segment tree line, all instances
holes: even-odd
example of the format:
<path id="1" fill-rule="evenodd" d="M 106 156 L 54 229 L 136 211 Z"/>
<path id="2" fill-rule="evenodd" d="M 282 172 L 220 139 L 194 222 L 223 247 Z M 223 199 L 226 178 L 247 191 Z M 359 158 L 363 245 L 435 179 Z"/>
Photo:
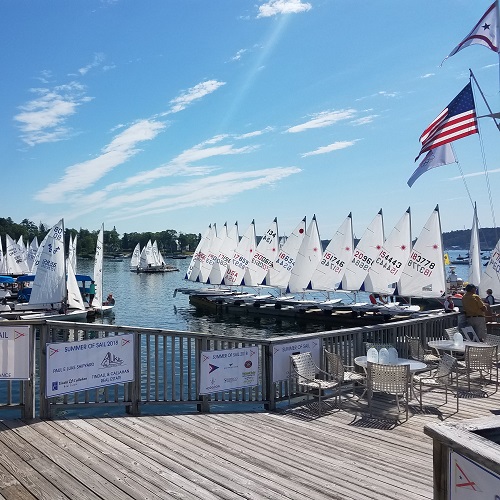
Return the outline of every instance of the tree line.
<path id="1" fill-rule="evenodd" d="M 132 252 L 138 242 L 142 249 L 149 240 L 156 241 L 161 252 L 168 255 L 188 251 L 194 251 L 201 238 L 200 234 L 185 233 L 170 229 L 158 232 L 124 233 L 121 237 L 114 226 L 110 231 L 104 230 L 104 252 L 108 254 L 122 254 Z M 9 217 L 0 219 L 0 236 L 7 234 L 17 241 L 22 236 L 25 244 L 30 242 L 36 237 L 40 243 L 52 227 L 43 223 L 37 224 L 27 219 L 23 219 L 20 223 L 16 223 Z M 97 239 L 99 230 L 65 228 L 65 239 L 66 251 L 68 247 L 70 234 L 73 238 L 77 235 L 77 255 L 82 256 L 90 256 L 95 254 Z M 4 246 L 5 239 L 2 243 Z"/>

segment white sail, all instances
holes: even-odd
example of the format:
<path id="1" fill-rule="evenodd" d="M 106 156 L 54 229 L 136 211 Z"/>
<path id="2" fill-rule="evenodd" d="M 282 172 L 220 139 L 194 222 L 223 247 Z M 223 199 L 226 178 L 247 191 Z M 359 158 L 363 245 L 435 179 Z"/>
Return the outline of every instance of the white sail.
<path id="1" fill-rule="evenodd" d="M 84 302 L 75 275 L 70 259 L 68 258 L 66 261 L 66 267 L 67 277 L 66 281 L 67 293 L 67 304 L 69 308 L 77 309 L 81 310 L 85 310 Z M 97 297 L 97 286 L 96 291 L 95 297 Z"/>
<path id="2" fill-rule="evenodd" d="M 297 255 L 296 261 L 291 273 L 287 291 L 292 292 L 302 292 L 308 288 L 310 283 L 311 278 L 322 256 L 322 251 L 321 242 L 315 214 L 307 229 L 305 237 L 304 237 Z"/>
<path id="3" fill-rule="evenodd" d="M 104 225 L 102 224 L 101 228 L 98 234 L 96 245 L 96 250 L 94 262 L 93 278 L 95 282 L 95 294 L 93 299 L 92 304 L 95 309 L 102 309 L 103 299 L 103 251 Z"/>
<path id="4" fill-rule="evenodd" d="M 266 279 L 265 284 L 271 286 L 279 288 L 286 289 L 290 278 L 291 272 L 294 266 L 299 249 L 306 233 L 306 219 L 305 216 L 282 245 Z"/>
<path id="5" fill-rule="evenodd" d="M 140 256 L 141 252 L 139 243 L 137 243 L 132 254 L 130 264 L 130 268 L 135 270 L 139 266 L 140 260 Z"/>
<path id="6" fill-rule="evenodd" d="M 239 241 L 238 223 L 235 223 L 232 229 L 228 232 L 223 240 L 214 264 L 213 264 L 208 278 L 206 283 L 213 284 L 221 284 L 229 264 Z"/>
<path id="7" fill-rule="evenodd" d="M 229 263 L 225 274 L 222 283 L 226 285 L 233 285 L 237 286 L 241 285 L 246 269 L 252 257 L 256 247 L 256 242 L 255 223 L 253 220 L 245 232 L 238 244 Z"/>
<path id="8" fill-rule="evenodd" d="M 390 233 L 381 250 L 378 254 L 370 269 L 364 284 L 365 291 L 374 292 L 387 295 L 391 295 L 395 292 L 398 281 L 404 269 L 404 265 L 408 262 L 411 250 L 411 230 L 410 209 L 408 209 Z"/>
<path id="9" fill-rule="evenodd" d="M 76 241 L 77 237 L 76 235 L 74 239 L 70 233 L 69 239 L 68 252 L 68 259 L 69 259 L 72 266 L 74 272 L 76 273 Z"/>
<path id="10" fill-rule="evenodd" d="M 162 265 L 162 258 L 160 255 L 159 249 L 158 248 L 157 241 L 155 240 L 152 245 L 152 249 L 153 263 L 152 265 L 158 267 Z"/>
<path id="11" fill-rule="evenodd" d="M 6 274 L 6 263 L 5 256 L 3 251 L 3 247 L 1 237 L 0 238 L 0 273 L 1 275 Z"/>
<path id="12" fill-rule="evenodd" d="M 32 272 L 33 265 L 38 251 L 39 246 L 37 237 L 35 236 L 31 242 L 28 249 L 27 256 L 27 263 L 29 272 Z"/>
<path id="13" fill-rule="evenodd" d="M 353 252 L 353 242 L 352 217 L 350 213 L 337 231 L 323 253 L 322 258 L 318 264 L 311 278 L 310 288 L 314 290 L 335 291 L 340 285 L 346 268 L 346 264 L 351 260 Z"/>
<path id="14" fill-rule="evenodd" d="M 471 232 L 471 236 L 469 254 L 469 265 L 468 282 L 478 286 L 481 279 L 481 261 L 479 235 L 478 231 L 479 231 L 478 225 L 477 210 L 476 203 L 474 206 L 474 212 L 472 225 Z"/>
<path id="15" fill-rule="evenodd" d="M 42 241 L 42 242 L 39 246 L 33 263 L 30 271 L 32 274 L 36 274 L 36 273 L 40 260 L 44 247 L 50 233 L 51 232 L 48 232 Z"/>
<path id="16" fill-rule="evenodd" d="M 194 252 L 189 266 L 186 272 L 185 279 L 193 281 L 196 281 L 196 279 L 191 280 L 191 275 L 193 271 L 197 265 L 198 257 L 203 248 L 205 244 L 205 241 L 208 236 L 211 230 L 211 226 L 210 224 L 201 238 Z M 199 273 L 199 268 L 195 272 Z"/>
<path id="17" fill-rule="evenodd" d="M 402 272 L 398 286 L 398 295 L 420 297 L 440 297 L 445 293 L 446 285 L 446 280 L 439 208 L 436 207 L 421 232 L 411 252 L 410 257 Z"/>
<path id="18" fill-rule="evenodd" d="M 203 283 L 208 283 L 211 271 L 214 265 L 217 261 L 218 254 L 221 247 L 223 243 L 227 236 L 227 224 L 224 225 L 221 231 L 216 231 L 212 238 L 210 243 L 210 247 L 207 253 L 205 260 L 201 262 L 199 276 L 199 281 Z"/>
<path id="19" fill-rule="evenodd" d="M 149 240 L 147 244 L 143 249 L 140 256 L 139 268 L 142 270 L 146 269 L 154 265 L 153 246 L 151 240 Z"/>
<path id="20" fill-rule="evenodd" d="M 22 236 L 21 235 L 18 239 L 17 243 L 19 247 L 19 249 L 23 262 L 25 263 L 26 271 L 28 273 L 29 269 L 27 262 L 27 256 L 28 252 Z"/>
<path id="21" fill-rule="evenodd" d="M 247 266 L 243 279 L 242 284 L 246 286 L 257 286 L 262 285 L 278 253 L 278 229 L 277 218 L 275 218 L 262 237 L 257 246 Z"/>
<path id="22" fill-rule="evenodd" d="M 7 234 L 6 235 L 6 274 L 15 274 L 19 275 L 28 273 L 28 266 L 24 256 L 23 250 L 18 243 Z"/>
<path id="23" fill-rule="evenodd" d="M 500 239 L 496 245 L 493 251 L 491 252 L 489 260 L 485 269 L 482 275 L 481 280 L 479 284 L 481 291 L 482 296 L 486 295 L 485 294 L 486 290 L 490 289 L 493 291 L 493 295 L 500 296 Z"/>
<path id="24" fill-rule="evenodd" d="M 341 287 L 344 290 L 359 291 L 373 263 L 377 257 L 384 243 L 384 231 L 382 210 L 380 210 L 363 234 L 354 251 L 352 258 L 346 268 Z"/>
<path id="25" fill-rule="evenodd" d="M 207 256 L 211 243 L 212 239 L 216 237 L 216 229 L 215 224 L 209 226 L 198 246 L 193 257 L 190 265 L 186 274 L 186 279 L 193 281 L 200 281 L 200 271 L 202 263 L 204 262 Z"/>
<path id="26" fill-rule="evenodd" d="M 64 244 L 64 223 L 62 218 L 49 232 L 40 257 L 40 261 L 34 279 L 29 303 L 30 305 L 49 304 L 54 304 L 62 302 L 66 296 L 66 278 L 65 267 Z"/>

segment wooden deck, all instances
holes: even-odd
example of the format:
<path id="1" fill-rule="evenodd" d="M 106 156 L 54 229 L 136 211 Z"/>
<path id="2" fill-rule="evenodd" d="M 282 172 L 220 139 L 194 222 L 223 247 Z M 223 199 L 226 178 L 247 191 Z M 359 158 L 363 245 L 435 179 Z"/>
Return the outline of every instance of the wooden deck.
<path id="1" fill-rule="evenodd" d="M 490 384 L 488 397 L 483 393 L 460 398 L 460 412 L 455 415 L 456 401 L 452 396 L 446 406 L 436 407 L 444 402 L 444 394 L 433 392 L 424 399 L 426 406 L 422 414 L 414 400 L 408 422 L 368 417 L 366 400 L 348 399 L 340 411 L 331 400 L 319 419 L 313 405 L 285 407 L 276 412 L 190 414 L 132 417 L 115 417 L 24 422 L 20 420 L 0 420 L 0 498 L 11 499 L 197 499 L 345 499 L 432 499 L 432 441 L 423 432 L 424 425 L 438 422 L 444 417 L 447 421 L 495 415 L 500 408 L 500 393 L 493 393 Z M 377 401 L 376 412 L 385 412 L 389 407 L 381 396 Z"/>

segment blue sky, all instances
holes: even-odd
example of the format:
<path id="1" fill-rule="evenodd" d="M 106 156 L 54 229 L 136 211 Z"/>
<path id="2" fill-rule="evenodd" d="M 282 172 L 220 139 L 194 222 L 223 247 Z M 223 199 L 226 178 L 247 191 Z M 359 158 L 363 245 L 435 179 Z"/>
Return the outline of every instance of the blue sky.
<path id="1" fill-rule="evenodd" d="M 492 2 L 488 1 L 438 0 L 434 2 L 303 0 L 240 1 L 92 0 L 69 2 L 65 0 L 5 0 L 0 6 L 3 77 L 0 81 L 1 118 L 0 123 L 5 216 L 53 224 L 63 216 L 67 227 L 97 230 L 103 221 L 107 230 L 115 225 L 118 232 L 174 230 L 200 233 L 211 223 L 239 222 L 241 234 L 253 218 L 260 235 L 277 216 L 281 234 L 288 234 L 304 216 L 316 214 L 322 238 L 329 240 L 350 211 L 356 236 L 360 236 L 381 207 L 383 211 L 387 235 L 409 205 L 412 209 L 412 230 L 416 237 L 437 203 L 440 207 L 443 231 L 470 228 L 473 212 L 467 191 L 477 203 L 480 227 L 491 227 L 500 217 L 498 198 L 489 201 L 483 154 L 493 195 L 500 188 L 499 135 L 491 119 L 480 119 L 481 141 L 476 134 L 453 144 L 467 182 L 465 186 L 456 163 L 425 173 L 410 189 L 406 184 L 416 166 L 420 134 L 468 82 L 468 68 L 472 68 L 494 111 L 500 110 L 498 55 L 479 45 L 467 47 L 441 65 L 442 60 L 466 36 Z M 487 112 L 478 92 L 474 91 L 479 116 Z"/>

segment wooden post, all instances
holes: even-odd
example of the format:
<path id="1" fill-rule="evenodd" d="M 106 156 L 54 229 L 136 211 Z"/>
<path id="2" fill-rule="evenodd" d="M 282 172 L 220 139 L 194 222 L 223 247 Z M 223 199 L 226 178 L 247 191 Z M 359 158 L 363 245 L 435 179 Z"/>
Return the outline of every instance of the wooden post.
<path id="1" fill-rule="evenodd" d="M 265 386 L 265 394 L 263 394 L 264 400 L 270 401 L 263 406 L 268 411 L 274 411 L 276 408 L 276 389 L 275 384 L 273 381 L 273 345 L 266 344 L 262 346 L 264 352 L 262 358 L 265 363 L 265 367 L 261 369 L 263 380 L 262 385 L 264 389 Z"/>

